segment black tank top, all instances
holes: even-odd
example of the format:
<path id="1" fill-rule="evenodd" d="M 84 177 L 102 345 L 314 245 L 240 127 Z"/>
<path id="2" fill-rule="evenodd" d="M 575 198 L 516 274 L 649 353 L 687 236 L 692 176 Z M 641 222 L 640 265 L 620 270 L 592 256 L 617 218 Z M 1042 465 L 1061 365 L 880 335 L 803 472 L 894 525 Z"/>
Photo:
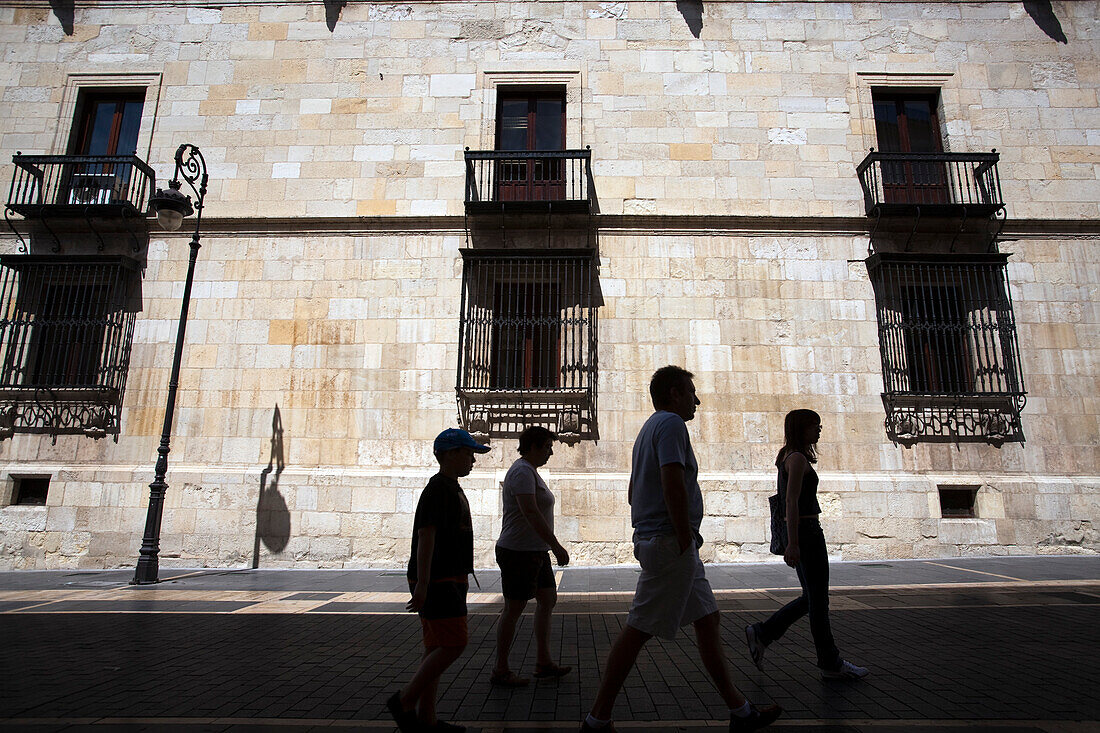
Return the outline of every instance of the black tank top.
<path id="1" fill-rule="evenodd" d="M 817 492 L 819 481 L 818 475 L 807 458 L 807 468 L 803 476 L 802 486 L 799 495 L 799 515 L 803 516 L 820 514 L 821 510 L 817 497 Z M 787 486 L 789 475 L 785 465 L 787 455 L 778 467 L 777 492 L 785 509 L 786 505 Z M 788 456 L 792 453 L 801 451 L 792 451 Z"/>

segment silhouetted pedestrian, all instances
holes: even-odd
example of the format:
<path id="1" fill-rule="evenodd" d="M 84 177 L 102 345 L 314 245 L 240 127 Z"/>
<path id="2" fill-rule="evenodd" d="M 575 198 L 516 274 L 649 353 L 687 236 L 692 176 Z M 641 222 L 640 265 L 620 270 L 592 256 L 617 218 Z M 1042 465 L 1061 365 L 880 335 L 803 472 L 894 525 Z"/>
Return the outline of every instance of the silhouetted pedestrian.
<path id="1" fill-rule="evenodd" d="M 517 622 L 529 600 L 536 599 L 534 626 L 537 649 L 535 678 L 558 678 L 568 673 L 572 667 L 559 665 L 550 657 L 550 620 L 557 598 L 555 581 L 550 558 L 551 551 L 560 567 L 569 564 L 569 555 L 554 534 L 554 514 L 555 498 L 537 471 L 553 454 L 554 433 L 544 427 L 532 426 L 525 429 L 519 437 L 519 458 L 512 464 L 501 485 L 503 505 L 502 528 L 496 546 L 496 558 L 501 571 L 501 580 L 504 603 L 497 625 L 497 658 L 491 677 L 492 684 L 508 687 L 520 687 L 528 684 L 530 680 L 511 671 L 508 660 Z"/>
<path id="2" fill-rule="evenodd" d="M 412 597 L 406 608 L 419 614 L 423 631 L 424 654 L 418 669 L 407 685 L 388 699 L 387 706 L 402 733 L 429 731 L 463 731 L 465 727 L 437 720 L 435 712 L 436 691 L 440 676 L 461 654 L 468 642 L 467 605 L 468 574 L 473 571 L 473 531 L 469 503 L 457 479 L 469 474 L 475 462 L 474 453 L 486 453 L 491 449 L 475 441 L 469 433 L 460 429 L 448 429 L 440 433 L 434 441 L 433 449 L 440 471 L 431 478 L 422 493 L 415 513 L 408 576 Z"/>
<path id="3" fill-rule="evenodd" d="M 784 559 L 787 565 L 795 569 L 802 589 L 801 595 L 778 610 L 766 621 L 749 625 L 745 630 L 750 656 L 758 668 L 763 669 L 763 660 L 767 646 L 780 638 L 795 621 L 808 614 L 817 656 L 817 664 L 825 678 L 858 679 L 868 676 L 869 670 L 844 660 L 835 645 L 828 612 L 828 591 L 829 573 L 827 547 L 819 520 L 821 510 L 817 497 L 819 478 L 812 465 L 817 460 L 816 446 L 821 434 L 821 419 L 815 411 L 797 408 L 786 415 L 784 425 L 784 444 L 776 458 L 778 473 L 777 490 L 785 515 L 788 538 Z"/>
<path id="4" fill-rule="evenodd" d="M 703 502 L 698 480 L 698 465 L 691 446 L 686 421 L 693 419 L 699 402 L 690 372 L 672 365 L 655 371 L 649 386 L 655 412 L 642 427 L 634 443 L 628 497 L 634 534 L 634 553 L 642 568 L 626 624 L 610 651 L 595 701 L 581 731 L 615 730 L 610 720 L 614 702 L 642 647 L 654 635 L 671 640 L 681 626 L 693 623 L 700 656 L 718 691 L 729 708 L 731 733 L 756 730 L 773 722 L 782 712 L 776 705 L 758 707 L 749 702 L 731 681 L 722 646 L 718 608 L 697 550 L 703 542 L 699 529 L 703 514 Z"/>

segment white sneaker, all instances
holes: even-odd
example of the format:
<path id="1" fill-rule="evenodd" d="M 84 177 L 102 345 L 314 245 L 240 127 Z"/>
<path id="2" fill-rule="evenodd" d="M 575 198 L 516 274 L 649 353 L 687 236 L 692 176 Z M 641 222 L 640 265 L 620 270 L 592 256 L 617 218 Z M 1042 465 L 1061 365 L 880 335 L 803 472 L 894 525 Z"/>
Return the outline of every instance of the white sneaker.
<path id="1" fill-rule="evenodd" d="M 759 670 L 763 671 L 763 660 L 767 645 L 760 638 L 756 624 L 750 624 L 745 627 L 745 631 L 746 639 L 750 656 L 755 665 Z"/>
<path id="2" fill-rule="evenodd" d="M 827 679 L 835 679 L 858 680 L 866 677 L 869 673 L 869 669 L 861 666 L 855 665 L 843 659 L 837 669 L 833 670 L 822 670 L 822 676 Z"/>

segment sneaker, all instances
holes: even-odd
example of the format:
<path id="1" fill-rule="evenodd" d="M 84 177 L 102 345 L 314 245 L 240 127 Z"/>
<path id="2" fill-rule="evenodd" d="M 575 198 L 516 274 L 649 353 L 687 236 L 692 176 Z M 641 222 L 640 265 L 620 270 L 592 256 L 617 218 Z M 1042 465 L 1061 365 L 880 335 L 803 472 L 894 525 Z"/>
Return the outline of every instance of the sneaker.
<path id="1" fill-rule="evenodd" d="M 386 702 L 387 707 L 401 733 L 418 733 L 421 729 L 415 711 L 411 710 L 407 711 L 402 708 L 400 701 L 399 692 L 395 692 Z"/>
<path id="2" fill-rule="evenodd" d="M 743 718 L 730 715 L 729 733 L 746 733 L 764 728 L 774 722 L 782 714 L 782 709 L 776 705 L 758 706 L 750 703 L 751 709 L 750 715 Z"/>
<path id="3" fill-rule="evenodd" d="M 526 686 L 531 682 L 529 678 L 521 677 L 511 671 L 502 674 L 495 672 L 491 674 L 490 682 L 494 685 L 509 688 L 517 688 Z"/>
<path id="4" fill-rule="evenodd" d="M 449 731 L 453 733 L 463 733 L 468 729 L 464 726 L 440 720 L 437 720 L 434 726 L 427 730 L 438 732 L 445 732 Z"/>
<path id="5" fill-rule="evenodd" d="M 767 645 L 760 637 L 757 624 L 750 624 L 745 627 L 745 631 L 746 639 L 750 656 L 755 665 L 759 670 L 763 671 L 763 660 Z"/>
<path id="6" fill-rule="evenodd" d="M 859 680 L 865 677 L 869 674 L 869 669 L 855 665 L 843 659 L 839 666 L 833 670 L 822 670 L 822 676 L 827 679 Z"/>
<path id="7" fill-rule="evenodd" d="M 536 665 L 534 677 L 540 679 L 552 679 L 562 677 L 566 675 L 572 670 L 572 666 L 562 666 L 555 663 L 551 663 L 544 666 Z"/>
<path id="8" fill-rule="evenodd" d="M 616 729 L 613 722 L 610 722 L 605 726 L 601 728 L 596 728 L 589 725 L 585 719 L 580 729 L 581 733 L 617 733 Z"/>

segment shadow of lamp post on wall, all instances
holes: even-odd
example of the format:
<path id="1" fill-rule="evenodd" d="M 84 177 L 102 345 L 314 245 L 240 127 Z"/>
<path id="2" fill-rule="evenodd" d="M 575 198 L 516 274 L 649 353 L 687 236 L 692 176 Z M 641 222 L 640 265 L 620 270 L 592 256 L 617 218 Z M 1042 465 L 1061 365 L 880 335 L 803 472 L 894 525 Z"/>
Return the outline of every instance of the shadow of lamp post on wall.
<path id="1" fill-rule="evenodd" d="M 155 470 L 155 479 L 150 485 L 150 496 L 144 534 L 132 584 L 150 584 L 158 582 L 158 562 L 161 522 L 165 494 L 168 486 L 165 479 L 167 473 L 171 434 L 185 332 L 197 254 L 200 247 L 199 234 L 204 197 L 207 189 L 208 176 L 205 161 L 199 149 L 193 145 L 185 143 L 178 148 L 175 155 L 175 172 L 166 190 L 158 189 L 150 201 L 150 206 L 156 213 L 159 224 L 168 231 L 178 230 L 187 216 L 196 213 L 194 230 L 190 243 L 190 254 L 175 345 L 162 433 Z M 197 197 L 193 206 L 189 195 L 180 192 L 183 180 Z"/>

